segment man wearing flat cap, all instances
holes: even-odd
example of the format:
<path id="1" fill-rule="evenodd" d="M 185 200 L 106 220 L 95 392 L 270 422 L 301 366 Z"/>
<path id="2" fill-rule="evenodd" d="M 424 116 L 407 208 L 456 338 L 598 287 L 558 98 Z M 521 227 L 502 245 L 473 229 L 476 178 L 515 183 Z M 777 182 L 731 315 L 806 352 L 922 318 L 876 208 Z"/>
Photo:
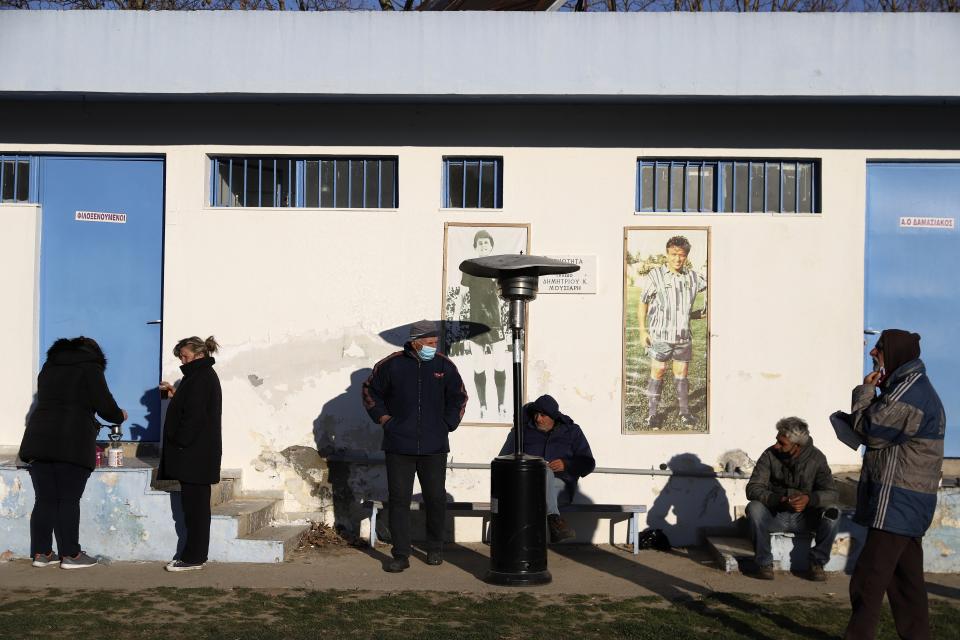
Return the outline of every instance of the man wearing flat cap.
<path id="1" fill-rule="evenodd" d="M 851 426 L 866 448 L 859 480 L 855 521 L 868 528 L 867 536 L 849 585 L 852 612 L 844 638 L 850 640 L 871 639 L 875 637 L 884 594 L 888 597 L 898 635 L 913 640 L 930 639 L 928 604 L 923 572 L 922 539 L 932 520 L 936 506 L 944 452 L 945 415 L 943 406 L 926 373 L 920 354 L 920 335 L 899 329 L 888 329 L 883 332 L 870 354 L 876 367 L 853 392 Z"/>
<path id="2" fill-rule="evenodd" d="M 411 552 L 409 514 L 415 474 L 420 480 L 426 514 L 426 537 L 427 565 L 441 565 L 446 505 L 445 476 L 449 443 L 448 434 L 457 428 L 464 414 L 467 396 L 460 374 L 452 361 L 437 351 L 438 327 L 434 321 L 422 320 L 411 325 L 409 340 L 401 351 L 395 352 L 377 363 L 362 389 L 364 407 L 374 422 L 382 427 L 388 486 L 388 511 L 393 557 L 383 568 L 389 572 L 400 572 L 409 567 L 409 556 Z"/>
<path id="3" fill-rule="evenodd" d="M 524 454 L 545 458 L 547 464 L 546 483 L 546 510 L 551 542 L 556 543 L 574 538 L 577 533 L 560 517 L 559 506 L 571 503 L 575 493 L 578 480 L 592 472 L 595 467 L 595 461 L 588 442 L 581 429 L 570 417 L 560 412 L 558 403 L 551 395 L 542 395 L 535 401 L 524 406 L 522 418 Z M 499 455 L 509 455 L 515 452 L 514 436 L 511 430 Z"/>

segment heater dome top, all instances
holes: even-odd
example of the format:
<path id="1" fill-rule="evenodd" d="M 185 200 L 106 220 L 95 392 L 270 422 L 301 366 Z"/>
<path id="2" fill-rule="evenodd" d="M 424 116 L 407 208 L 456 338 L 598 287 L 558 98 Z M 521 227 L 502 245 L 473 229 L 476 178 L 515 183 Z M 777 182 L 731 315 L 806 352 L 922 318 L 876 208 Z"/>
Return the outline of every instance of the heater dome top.
<path id="1" fill-rule="evenodd" d="M 537 276 L 573 273 L 581 267 L 557 259 L 541 256 L 517 254 L 502 254 L 464 260 L 459 267 L 461 271 L 467 274 L 479 277 L 500 278 L 508 278 L 522 276 Z"/>

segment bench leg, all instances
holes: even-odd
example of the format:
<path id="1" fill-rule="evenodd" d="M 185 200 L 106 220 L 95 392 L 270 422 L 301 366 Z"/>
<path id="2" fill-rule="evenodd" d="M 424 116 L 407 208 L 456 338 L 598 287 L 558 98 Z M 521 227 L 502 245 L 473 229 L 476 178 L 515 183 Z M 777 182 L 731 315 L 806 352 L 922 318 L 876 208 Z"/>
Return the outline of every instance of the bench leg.
<path id="1" fill-rule="evenodd" d="M 371 549 L 375 548 L 377 540 L 377 521 L 378 509 L 375 504 L 372 508 L 370 519 L 370 529 L 371 527 L 369 538 Z"/>
<path id="2" fill-rule="evenodd" d="M 634 512 L 631 517 L 631 533 L 634 555 L 638 555 L 639 551 L 639 513 Z"/>

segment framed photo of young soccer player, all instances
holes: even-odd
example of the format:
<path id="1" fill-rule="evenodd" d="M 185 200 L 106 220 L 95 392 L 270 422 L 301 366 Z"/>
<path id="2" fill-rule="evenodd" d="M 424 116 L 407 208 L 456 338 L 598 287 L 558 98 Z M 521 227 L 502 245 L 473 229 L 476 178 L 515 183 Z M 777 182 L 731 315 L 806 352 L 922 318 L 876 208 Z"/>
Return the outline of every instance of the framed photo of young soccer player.
<path id="1" fill-rule="evenodd" d="M 511 426 L 513 419 L 512 343 L 508 304 L 499 298 L 495 279 L 471 276 L 461 272 L 458 267 L 463 260 L 490 255 L 529 253 L 530 239 L 529 224 L 489 223 L 461 223 L 447 222 L 444 227 L 444 263 L 441 316 L 444 322 L 444 330 L 441 334 L 440 350 L 453 360 L 462 376 L 469 398 L 462 424 L 501 426 Z"/>
<path id="2" fill-rule="evenodd" d="M 626 227 L 624 231 L 623 407 L 622 432 L 627 434 L 709 433 L 709 365 L 709 325 L 707 308 L 710 235 L 709 227 Z"/>

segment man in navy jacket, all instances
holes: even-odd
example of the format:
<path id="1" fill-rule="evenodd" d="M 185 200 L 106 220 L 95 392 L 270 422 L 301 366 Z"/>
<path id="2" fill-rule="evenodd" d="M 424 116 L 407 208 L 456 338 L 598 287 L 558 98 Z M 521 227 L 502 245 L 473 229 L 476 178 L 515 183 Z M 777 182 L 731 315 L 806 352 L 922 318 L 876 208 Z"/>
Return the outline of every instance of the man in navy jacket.
<path id="1" fill-rule="evenodd" d="M 934 516 L 943 463 L 946 420 L 943 405 L 927 375 L 920 354 L 920 335 L 903 330 L 886 329 L 870 353 L 877 367 L 853 390 L 851 419 L 853 428 L 865 446 L 854 520 L 869 529 L 849 584 L 852 614 L 844 637 L 848 640 L 874 639 L 885 593 L 888 598 L 899 637 L 914 640 L 927 640 L 931 637 L 926 589 L 924 581 L 922 539 Z"/>
<path id="2" fill-rule="evenodd" d="M 544 458 L 547 463 L 547 515 L 551 541 L 555 543 L 574 538 L 577 533 L 559 516 L 559 506 L 571 503 L 579 478 L 590 474 L 595 469 L 595 461 L 588 442 L 579 426 L 570 417 L 560 413 L 558 403 L 551 395 L 544 395 L 523 407 L 524 443 L 524 453 Z M 511 431 L 499 455 L 514 454 L 514 438 Z"/>
<path id="3" fill-rule="evenodd" d="M 438 565 L 442 563 L 446 501 L 445 483 L 446 459 L 449 448 L 448 434 L 457 428 L 464 414 L 467 396 L 460 374 L 451 360 L 437 352 L 438 330 L 435 322 L 424 320 L 412 324 L 410 338 L 403 350 L 394 353 L 377 363 L 362 389 L 364 406 L 373 421 L 383 428 L 383 449 L 386 454 L 389 526 L 393 545 L 393 559 L 383 567 L 387 572 L 400 572 L 409 567 L 409 556 L 411 552 L 409 514 L 415 473 L 420 480 L 426 513 L 427 543 L 427 565 Z"/>

